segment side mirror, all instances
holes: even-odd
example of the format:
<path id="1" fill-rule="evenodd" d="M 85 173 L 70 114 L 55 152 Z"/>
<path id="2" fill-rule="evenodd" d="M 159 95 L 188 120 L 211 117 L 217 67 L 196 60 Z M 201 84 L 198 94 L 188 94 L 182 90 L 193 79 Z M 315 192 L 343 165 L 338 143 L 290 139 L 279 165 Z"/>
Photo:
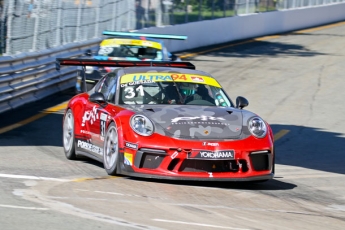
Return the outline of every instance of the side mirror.
<path id="1" fill-rule="evenodd" d="M 99 92 L 94 92 L 96 93 L 91 94 L 89 98 L 89 101 L 95 103 L 99 104 L 103 106 L 106 106 L 107 104 L 106 100 L 103 94 Z"/>
<path id="2" fill-rule="evenodd" d="M 84 54 L 87 56 L 92 56 L 92 51 L 93 50 L 89 49 L 87 50 L 86 50 Z"/>
<path id="3" fill-rule="evenodd" d="M 242 109 L 247 106 L 249 105 L 249 103 L 247 99 L 241 96 L 238 96 L 236 99 L 236 108 L 238 108 Z"/>

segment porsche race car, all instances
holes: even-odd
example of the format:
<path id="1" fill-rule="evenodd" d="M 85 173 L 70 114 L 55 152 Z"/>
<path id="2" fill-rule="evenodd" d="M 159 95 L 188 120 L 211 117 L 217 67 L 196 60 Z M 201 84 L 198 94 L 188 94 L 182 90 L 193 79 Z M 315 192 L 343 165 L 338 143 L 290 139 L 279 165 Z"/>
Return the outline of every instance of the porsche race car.
<path id="1" fill-rule="evenodd" d="M 100 43 L 97 53 L 92 53 L 91 49 L 85 52 L 85 55 L 91 59 L 98 60 L 119 60 L 142 61 L 182 61 L 179 57 L 169 52 L 164 44 L 163 39 L 183 40 L 187 39 L 187 36 L 179 35 L 152 34 L 150 33 L 126 32 L 113 31 L 103 31 L 103 35 L 109 36 Z M 78 93 L 90 90 L 99 80 L 105 73 L 112 71 L 115 67 L 104 66 L 100 67 L 92 66 L 86 66 L 85 69 L 79 68 L 77 72 L 76 92 Z M 86 78 L 86 89 L 83 89 L 82 79 L 84 74 Z"/>
<path id="2" fill-rule="evenodd" d="M 85 156 L 103 163 L 106 172 L 110 175 L 119 174 L 138 177 L 187 180 L 236 181 L 265 181 L 274 177 L 275 156 L 273 134 L 269 124 L 256 114 L 244 109 L 248 104 L 247 100 L 240 96 L 236 98 L 236 104 L 232 101 L 215 78 L 206 72 L 195 70 L 195 66 L 188 62 L 163 62 L 74 59 L 57 59 L 57 70 L 63 65 L 92 66 L 100 67 L 105 66 L 116 67 L 116 69 L 104 75 L 94 88 L 89 91 L 74 96 L 69 102 L 63 118 L 63 147 L 66 157 L 71 160 L 81 156 Z"/>

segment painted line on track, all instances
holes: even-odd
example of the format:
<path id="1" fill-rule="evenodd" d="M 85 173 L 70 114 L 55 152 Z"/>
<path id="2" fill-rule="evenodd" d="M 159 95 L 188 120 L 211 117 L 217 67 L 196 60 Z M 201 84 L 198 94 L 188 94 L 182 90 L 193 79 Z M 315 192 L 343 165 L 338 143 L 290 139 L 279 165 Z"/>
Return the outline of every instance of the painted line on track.
<path id="1" fill-rule="evenodd" d="M 45 210 L 49 210 L 48 208 L 44 208 L 30 207 L 18 206 L 8 205 L 4 205 L 0 204 L 0 208 L 8 208 L 19 209 L 34 210 L 40 210 L 38 211 Z"/>
<path id="2" fill-rule="evenodd" d="M 280 130 L 278 133 L 274 134 L 274 141 L 276 141 L 283 137 L 284 136 L 291 131 L 289 130 L 288 130 L 282 129 L 284 130 Z"/>
<path id="3" fill-rule="evenodd" d="M 6 174 L 0 174 L 0 177 L 3 178 L 7 178 L 20 179 L 37 180 L 53 181 L 64 182 L 68 182 L 72 180 L 64 179 L 55 178 L 43 177 L 34 176 L 22 175 Z"/>
<path id="4" fill-rule="evenodd" d="M 235 230 L 249 230 L 251 229 L 243 228 L 239 228 L 223 226 L 214 225 L 198 223 L 190 222 L 176 221 L 172 220 L 156 219 L 151 219 L 154 221 L 170 223 L 177 224 L 192 225 L 201 227 L 214 228 L 226 229 Z"/>
<path id="5" fill-rule="evenodd" d="M 115 179 L 120 177 L 118 176 L 103 176 L 105 177 L 90 178 L 77 178 L 70 181 L 75 182 L 82 182 L 90 180 L 98 180 L 111 179 Z"/>

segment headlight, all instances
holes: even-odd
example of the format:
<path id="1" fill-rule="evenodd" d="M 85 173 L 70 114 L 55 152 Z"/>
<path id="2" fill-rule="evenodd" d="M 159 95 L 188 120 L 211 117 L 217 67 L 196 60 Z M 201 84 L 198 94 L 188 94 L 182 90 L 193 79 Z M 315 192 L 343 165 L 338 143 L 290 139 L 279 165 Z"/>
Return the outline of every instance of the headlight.
<path id="1" fill-rule="evenodd" d="M 92 66 L 85 66 L 85 73 L 90 74 L 94 71 L 94 67 Z"/>
<path id="2" fill-rule="evenodd" d="M 262 138 L 266 136 L 267 132 L 267 127 L 265 123 L 261 118 L 257 117 L 254 117 L 250 119 L 248 124 L 248 128 L 252 135 L 258 138 Z"/>
<path id="3" fill-rule="evenodd" d="M 133 130 L 137 133 L 144 136 L 149 136 L 153 134 L 154 128 L 153 123 L 146 117 L 142 115 L 135 115 L 131 117 L 130 121 L 130 125 Z"/>

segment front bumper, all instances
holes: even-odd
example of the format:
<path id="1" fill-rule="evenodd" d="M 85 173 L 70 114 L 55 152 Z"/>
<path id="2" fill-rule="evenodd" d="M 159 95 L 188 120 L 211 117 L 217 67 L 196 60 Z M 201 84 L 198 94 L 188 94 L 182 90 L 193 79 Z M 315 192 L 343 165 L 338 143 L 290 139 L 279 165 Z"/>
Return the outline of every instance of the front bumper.
<path id="1" fill-rule="evenodd" d="M 205 159 L 195 158 L 197 152 L 201 149 L 206 147 L 202 146 L 202 142 L 198 142 L 178 141 L 178 148 L 166 148 L 162 145 L 161 148 L 152 148 L 152 146 L 139 146 L 138 150 L 127 148 L 123 148 L 121 152 L 119 162 L 120 162 L 119 173 L 126 175 L 148 178 L 159 178 L 179 180 L 197 180 L 228 181 L 246 181 L 265 180 L 272 179 L 274 175 L 273 167 L 274 163 L 274 153 L 272 141 L 268 138 L 265 140 L 259 140 L 252 137 L 243 140 L 218 142 L 217 150 L 208 147 L 207 151 L 220 151 L 230 149 L 234 151 L 234 157 L 225 159 L 218 158 L 212 159 Z M 183 148 L 183 146 L 188 147 L 190 148 Z M 170 143 L 166 142 L 167 146 Z"/>

